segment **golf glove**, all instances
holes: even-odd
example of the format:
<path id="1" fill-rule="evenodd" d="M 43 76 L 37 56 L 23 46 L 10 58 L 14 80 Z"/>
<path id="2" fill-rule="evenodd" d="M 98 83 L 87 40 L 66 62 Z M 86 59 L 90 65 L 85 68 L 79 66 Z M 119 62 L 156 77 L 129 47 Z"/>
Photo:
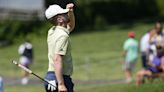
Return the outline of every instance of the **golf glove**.
<path id="1" fill-rule="evenodd" d="M 50 81 L 49 80 L 48 89 L 48 90 L 53 91 L 51 92 L 55 91 L 57 86 L 56 85 L 56 81 L 54 80 Z M 53 86 L 52 87 L 52 85 L 53 85 Z"/>

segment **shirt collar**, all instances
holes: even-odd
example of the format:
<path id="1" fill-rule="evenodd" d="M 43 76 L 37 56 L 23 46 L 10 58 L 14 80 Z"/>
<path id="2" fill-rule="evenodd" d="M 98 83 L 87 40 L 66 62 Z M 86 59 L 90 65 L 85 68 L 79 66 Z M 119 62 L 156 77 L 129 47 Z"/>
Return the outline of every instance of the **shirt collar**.
<path id="1" fill-rule="evenodd" d="M 60 26 L 55 26 L 54 28 L 60 29 L 67 33 L 68 34 L 70 34 L 69 30 L 64 27 Z"/>

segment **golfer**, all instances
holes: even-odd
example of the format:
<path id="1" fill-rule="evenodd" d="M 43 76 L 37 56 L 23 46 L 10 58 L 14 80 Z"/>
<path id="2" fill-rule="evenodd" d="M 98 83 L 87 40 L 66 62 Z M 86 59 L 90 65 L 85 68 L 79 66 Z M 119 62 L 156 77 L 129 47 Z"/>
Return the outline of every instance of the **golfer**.
<path id="1" fill-rule="evenodd" d="M 73 10 L 74 4 L 70 3 L 71 4 L 67 4 L 66 9 L 61 8 L 59 5 L 53 4 L 55 5 L 50 5 L 46 11 L 45 12 L 46 18 L 54 25 L 53 27 L 49 29 L 48 34 L 47 42 L 48 44 L 48 56 L 49 62 L 48 71 L 45 77 L 45 79 L 49 81 L 49 83 L 53 84 L 54 86 L 49 85 L 51 84 L 45 83 L 45 88 L 46 92 L 73 92 L 73 83 L 71 77 L 73 70 L 72 58 L 71 53 L 70 39 L 69 36 L 70 32 L 74 29 L 75 23 L 74 15 Z"/>

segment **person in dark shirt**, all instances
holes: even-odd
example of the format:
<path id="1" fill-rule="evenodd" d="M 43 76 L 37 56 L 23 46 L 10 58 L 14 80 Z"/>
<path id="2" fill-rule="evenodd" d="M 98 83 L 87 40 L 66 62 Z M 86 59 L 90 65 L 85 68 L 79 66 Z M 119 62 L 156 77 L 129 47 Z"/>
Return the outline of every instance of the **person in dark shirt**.
<path id="1" fill-rule="evenodd" d="M 29 68 L 33 60 L 33 47 L 31 43 L 30 43 L 27 39 L 24 43 L 19 46 L 18 52 L 20 56 L 20 60 L 19 60 L 21 65 L 26 66 L 24 67 Z M 23 74 L 21 82 L 24 86 L 25 85 L 28 83 L 29 79 L 28 80 L 29 73 L 24 71 L 23 70 Z"/>

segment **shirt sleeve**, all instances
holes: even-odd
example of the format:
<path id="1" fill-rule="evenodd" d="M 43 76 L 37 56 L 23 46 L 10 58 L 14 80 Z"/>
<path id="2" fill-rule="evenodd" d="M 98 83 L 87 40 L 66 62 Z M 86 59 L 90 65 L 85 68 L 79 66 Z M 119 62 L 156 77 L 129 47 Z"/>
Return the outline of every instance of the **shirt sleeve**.
<path id="1" fill-rule="evenodd" d="M 123 47 L 124 50 L 128 50 L 128 42 L 126 40 Z"/>
<path id="2" fill-rule="evenodd" d="M 69 38 L 67 36 L 63 36 L 59 38 L 56 43 L 55 50 L 55 54 L 65 55 L 66 54 L 69 42 Z"/>
<path id="3" fill-rule="evenodd" d="M 18 50 L 18 52 L 20 55 L 23 54 L 25 47 L 24 45 L 21 45 Z"/>

